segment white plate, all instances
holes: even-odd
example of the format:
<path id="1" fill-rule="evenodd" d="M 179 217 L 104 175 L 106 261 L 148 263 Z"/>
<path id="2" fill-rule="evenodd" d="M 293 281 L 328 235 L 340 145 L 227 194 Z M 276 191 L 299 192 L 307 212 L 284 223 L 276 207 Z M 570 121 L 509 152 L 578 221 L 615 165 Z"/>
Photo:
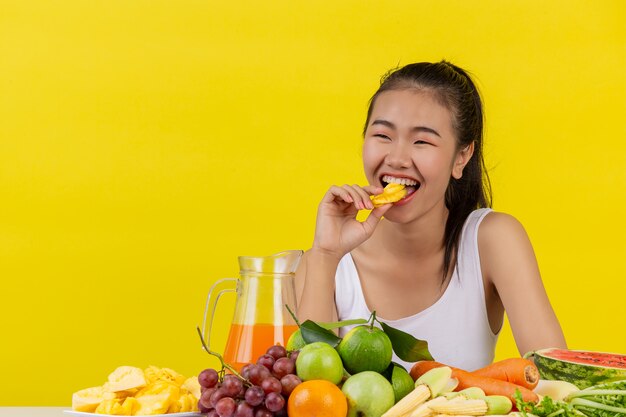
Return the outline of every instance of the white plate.
<path id="1" fill-rule="evenodd" d="M 180 412 L 176 413 L 162 414 L 152 415 L 152 417 L 201 417 L 205 415 L 197 412 Z M 98 414 L 85 412 L 81 412 L 72 410 L 64 410 L 64 413 L 75 416 L 96 416 L 100 417 L 107 416 L 104 414 Z"/>

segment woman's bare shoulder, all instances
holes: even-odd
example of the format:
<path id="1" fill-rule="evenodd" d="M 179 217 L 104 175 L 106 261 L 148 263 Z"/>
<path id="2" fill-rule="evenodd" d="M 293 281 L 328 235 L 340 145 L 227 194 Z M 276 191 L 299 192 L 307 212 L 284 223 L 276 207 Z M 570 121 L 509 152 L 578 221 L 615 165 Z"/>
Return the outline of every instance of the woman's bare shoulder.
<path id="1" fill-rule="evenodd" d="M 491 279 L 497 278 L 500 272 L 514 268 L 515 265 L 535 263 L 534 253 L 529 238 L 525 229 L 519 220 L 510 214 L 499 212 L 490 212 L 483 220 L 479 228 L 478 235 L 478 243 L 481 260 L 481 264 L 487 269 L 488 275 Z"/>
<path id="2" fill-rule="evenodd" d="M 523 227 L 521 223 L 517 218 L 510 214 L 502 212 L 492 211 L 485 216 L 480 226 L 480 231 L 487 234 L 496 233 L 503 231 L 513 231 L 517 229 L 523 230 Z"/>

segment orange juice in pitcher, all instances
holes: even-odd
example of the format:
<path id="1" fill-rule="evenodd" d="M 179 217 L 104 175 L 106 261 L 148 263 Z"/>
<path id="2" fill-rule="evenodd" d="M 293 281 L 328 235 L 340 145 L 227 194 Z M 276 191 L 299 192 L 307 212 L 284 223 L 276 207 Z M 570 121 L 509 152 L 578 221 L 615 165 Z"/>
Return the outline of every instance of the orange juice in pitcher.
<path id="1" fill-rule="evenodd" d="M 203 328 L 203 337 L 208 347 L 215 308 L 220 297 L 225 293 L 236 291 L 237 295 L 234 314 L 223 356 L 225 362 L 237 369 L 248 363 L 255 362 L 271 345 L 278 344 L 285 346 L 290 335 L 298 328 L 287 309 L 286 304 L 293 312 L 297 308 L 295 295 L 294 274 L 303 252 L 298 250 L 281 252 L 277 254 L 263 257 L 253 257 L 245 256 L 239 257 L 240 275 L 239 279 L 227 278 L 217 281 L 212 287 L 207 298 Z M 226 287 L 218 290 L 222 286 Z"/>
<path id="2" fill-rule="evenodd" d="M 226 362 L 232 365 L 239 370 L 246 364 L 250 362 L 256 362 L 256 359 L 267 352 L 267 348 L 275 344 L 286 345 L 289 338 L 293 332 L 298 329 L 298 325 L 290 325 L 276 326 L 269 324 L 262 324 L 246 325 L 232 323 L 223 357 Z"/>

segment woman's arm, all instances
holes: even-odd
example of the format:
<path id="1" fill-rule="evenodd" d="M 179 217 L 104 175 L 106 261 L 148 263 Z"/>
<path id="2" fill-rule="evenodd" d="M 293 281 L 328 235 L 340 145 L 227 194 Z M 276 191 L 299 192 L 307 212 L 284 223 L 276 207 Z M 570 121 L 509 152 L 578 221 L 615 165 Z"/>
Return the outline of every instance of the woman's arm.
<path id="1" fill-rule="evenodd" d="M 305 253 L 297 270 L 295 278 L 296 296 L 298 304 L 297 316 L 300 321 L 310 319 L 319 322 L 328 322 L 337 321 L 337 312 L 334 298 L 335 286 L 335 274 L 339 261 L 330 256 L 325 256 L 315 249 L 311 249 Z"/>
<path id="2" fill-rule="evenodd" d="M 522 225 L 512 216 L 502 213 L 492 212 L 485 217 L 479 229 L 478 239 L 483 273 L 488 283 L 492 283 L 505 309 L 520 354 L 543 348 L 554 347 L 566 348 L 566 342 L 558 320 L 552 308 L 544 287 L 531 243 Z"/>
<path id="3" fill-rule="evenodd" d="M 337 315 L 334 296 L 335 290 L 335 274 L 341 258 L 370 237 L 383 215 L 392 205 L 388 204 L 374 208 L 369 195 L 382 193 L 382 187 L 371 186 L 361 187 L 357 185 L 345 185 L 341 187 L 332 186 L 324 196 L 318 208 L 313 246 L 304 256 L 296 273 L 296 296 L 298 300 L 298 320 L 310 319 L 323 322 L 336 321 Z M 373 209 L 365 221 L 361 222 L 356 219 L 358 211 L 363 209 Z"/>

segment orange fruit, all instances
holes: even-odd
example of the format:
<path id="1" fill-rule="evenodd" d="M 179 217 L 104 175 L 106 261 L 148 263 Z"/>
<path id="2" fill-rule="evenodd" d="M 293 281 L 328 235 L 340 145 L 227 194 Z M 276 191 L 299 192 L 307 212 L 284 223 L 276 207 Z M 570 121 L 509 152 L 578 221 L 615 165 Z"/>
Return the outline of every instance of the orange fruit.
<path id="1" fill-rule="evenodd" d="M 334 384 L 325 380 L 309 380 L 300 384 L 293 390 L 288 399 L 287 406 L 287 414 L 291 417 L 346 417 L 348 409 L 346 397 L 340 389 Z"/>

